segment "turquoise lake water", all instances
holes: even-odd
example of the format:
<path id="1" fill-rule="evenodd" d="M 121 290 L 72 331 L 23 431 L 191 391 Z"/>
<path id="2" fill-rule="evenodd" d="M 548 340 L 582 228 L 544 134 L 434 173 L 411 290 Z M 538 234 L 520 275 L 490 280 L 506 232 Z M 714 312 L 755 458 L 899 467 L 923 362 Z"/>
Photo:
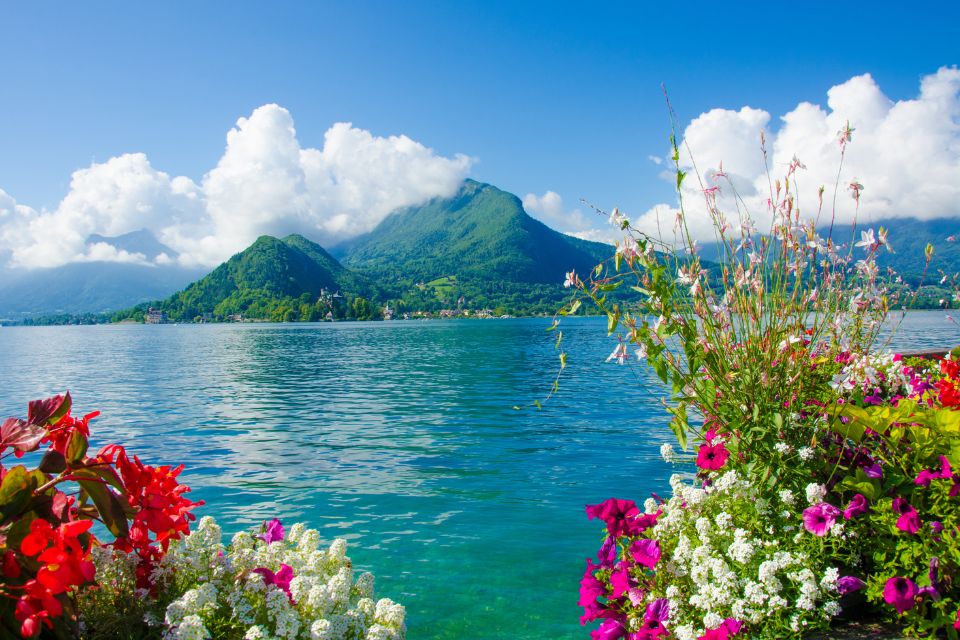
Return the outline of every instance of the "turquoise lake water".
<path id="1" fill-rule="evenodd" d="M 377 574 L 377 591 L 406 605 L 410 639 L 540 639 L 585 638 L 576 601 L 585 558 L 597 551 L 602 527 L 585 519 L 583 506 L 614 496 L 642 501 L 653 490 L 664 494 L 672 468 L 659 459 L 659 445 L 672 439 L 660 401 L 661 386 L 645 368 L 602 364 L 615 344 L 606 336 L 604 319 L 570 319 L 563 323 L 571 362 L 558 395 L 540 409 L 513 410 L 547 395 L 558 363 L 547 319 L 262 325 L 193 325 L 0 328 L 0 416 L 25 415 L 27 400 L 70 389 L 78 413 L 101 409 L 93 428 L 93 445 L 120 442 L 151 464 L 187 464 L 182 478 L 206 504 L 198 513 L 215 515 L 229 533 L 273 517 L 309 523 L 328 538 L 346 537 L 354 563 Z M 909 313 L 893 344 L 903 349 L 960 345 L 960 329 L 940 312 Z"/>

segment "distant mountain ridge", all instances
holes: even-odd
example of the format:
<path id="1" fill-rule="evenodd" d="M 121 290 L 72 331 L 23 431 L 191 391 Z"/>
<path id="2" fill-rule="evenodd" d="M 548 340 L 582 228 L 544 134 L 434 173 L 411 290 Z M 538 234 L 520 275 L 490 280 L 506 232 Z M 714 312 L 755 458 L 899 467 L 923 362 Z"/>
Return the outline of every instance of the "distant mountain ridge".
<path id="1" fill-rule="evenodd" d="M 153 262 L 164 253 L 170 260 L 179 257 L 179 253 L 160 242 L 150 230 L 146 228 L 113 237 L 91 234 L 86 241 L 87 245 L 102 243 L 109 245 L 120 251 L 125 251 L 131 254 L 142 254 L 146 260 Z"/>

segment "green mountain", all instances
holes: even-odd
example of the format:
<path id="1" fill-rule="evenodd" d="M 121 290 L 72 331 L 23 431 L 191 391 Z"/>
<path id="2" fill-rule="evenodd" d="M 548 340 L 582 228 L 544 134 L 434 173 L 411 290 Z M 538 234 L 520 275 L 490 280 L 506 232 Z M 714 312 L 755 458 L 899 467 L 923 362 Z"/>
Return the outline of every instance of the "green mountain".
<path id="1" fill-rule="evenodd" d="M 244 251 L 235 255 L 210 273 L 164 301 L 153 304 L 173 320 L 187 321 L 205 317 L 224 318 L 237 314 L 247 317 L 278 320 L 320 320 L 329 312 L 339 317 L 349 316 L 349 305 L 366 296 L 375 294 L 375 289 L 362 277 L 349 271 L 321 247 L 297 234 L 281 239 L 263 235 Z M 148 305 L 142 305 L 135 310 L 141 314 Z M 334 297 L 338 292 L 342 297 Z"/>
<path id="2" fill-rule="evenodd" d="M 584 274 L 613 253 L 612 246 L 581 240 L 555 231 L 525 213 L 520 199 L 491 185 L 467 180 L 455 196 L 396 211 L 371 232 L 335 249 L 345 265 L 380 282 L 399 310 L 436 310 L 455 307 L 484 308 L 514 314 L 553 313 L 570 293 L 561 287 L 566 273 L 572 269 Z"/>
<path id="3" fill-rule="evenodd" d="M 514 283 L 561 284 L 566 272 L 574 268 L 582 272 L 588 270 L 613 252 L 606 244 L 584 241 L 555 231 L 525 213 L 520 199 L 491 185 L 467 180 L 455 196 L 448 199 L 434 199 L 423 205 L 399 210 L 387 217 L 375 230 L 335 249 L 350 269 L 380 276 L 389 283 L 408 283 L 412 281 L 429 281 L 441 276 L 455 276 L 460 279 L 503 280 Z"/>
<path id="4" fill-rule="evenodd" d="M 284 320 L 319 320 L 327 317 L 361 319 L 376 317 L 384 304 L 399 312 L 438 312 L 445 309 L 487 309 L 498 314 L 554 313 L 570 295 L 561 283 L 570 269 L 584 274 L 612 255 L 612 246 L 580 240 L 555 231 L 529 216 L 516 196 L 468 179 L 454 198 L 429 200 L 425 205 L 395 211 L 373 231 L 338 248 L 344 264 L 316 244 L 297 234 L 281 239 L 264 236 L 201 279 L 163 301 L 144 304 L 113 316 L 112 320 L 143 319 L 149 306 L 164 312 L 170 320 L 225 319 L 237 315 L 253 319 Z"/>

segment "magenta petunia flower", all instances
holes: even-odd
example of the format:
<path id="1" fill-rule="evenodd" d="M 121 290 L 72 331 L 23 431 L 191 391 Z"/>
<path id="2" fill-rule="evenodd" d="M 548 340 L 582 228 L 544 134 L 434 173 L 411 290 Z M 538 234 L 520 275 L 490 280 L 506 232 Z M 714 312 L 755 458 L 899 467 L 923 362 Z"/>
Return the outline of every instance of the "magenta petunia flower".
<path id="1" fill-rule="evenodd" d="M 581 618 L 581 625 L 598 617 L 603 607 L 597 603 L 597 598 L 606 596 L 606 586 L 596 577 L 594 572 L 601 567 L 594 564 L 588 558 L 586 570 L 580 583 L 579 599 L 578 604 L 586 610 L 583 618 Z"/>
<path id="2" fill-rule="evenodd" d="M 696 460 L 696 464 L 699 468 L 707 470 L 717 470 L 723 467 L 730 454 L 722 442 L 715 444 L 704 444 L 699 447 Z"/>
<path id="3" fill-rule="evenodd" d="M 918 594 L 918 587 L 913 581 L 908 578 L 902 577 L 893 577 L 886 582 L 884 590 L 884 600 L 893 607 L 901 614 L 913 608 Z"/>
<path id="4" fill-rule="evenodd" d="M 605 619 L 599 627 L 591 632 L 591 640 L 616 640 L 625 636 L 627 632 L 624 622 L 618 619 Z"/>
<path id="5" fill-rule="evenodd" d="M 856 494 L 843 512 L 844 519 L 848 520 L 858 515 L 865 513 L 869 509 L 866 497 L 861 494 Z"/>
<path id="6" fill-rule="evenodd" d="M 915 508 L 908 503 L 905 499 L 898 497 L 893 500 L 892 505 L 893 512 L 900 514 L 896 524 L 897 528 L 909 534 L 916 534 L 920 527 L 920 521 L 919 516 Z"/>
<path id="7" fill-rule="evenodd" d="M 938 479 L 951 479 L 953 475 L 950 463 L 945 456 L 941 455 L 939 458 L 941 463 L 941 467 L 939 471 L 931 470 L 924 470 L 919 473 L 915 479 L 915 484 L 926 487 L 930 484 L 931 480 Z"/>
<path id="8" fill-rule="evenodd" d="M 613 590 L 611 597 L 617 599 L 621 597 L 630 590 L 632 586 L 629 572 L 630 564 L 621 560 L 610 574 L 609 579 L 610 584 Z"/>
<path id="9" fill-rule="evenodd" d="M 837 584 L 837 590 L 840 595 L 843 595 L 857 591 L 862 589 L 866 586 L 863 580 L 853 576 L 843 576 L 838 579 Z"/>
<path id="10" fill-rule="evenodd" d="M 258 536 L 268 544 L 269 544 L 275 541 L 284 541 L 284 527 L 279 519 L 275 518 L 264 524 L 265 529 L 263 534 Z"/>
<path id="11" fill-rule="evenodd" d="M 271 570 L 266 568 L 257 568 L 252 571 L 262 576 L 266 585 L 274 585 L 286 593 L 292 603 L 292 596 L 290 590 L 290 584 L 294 576 L 292 567 L 282 563 L 280 570 L 275 573 Z"/>
<path id="12" fill-rule="evenodd" d="M 663 623 L 669 619 L 669 600 L 665 598 L 660 598 L 649 604 L 646 609 L 644 617 L 643 624 L 640 629 L 632 633 L 628 636 L 628 640 L 649 640 L 667 636 L 669 633 Z"/>
<path id="13" fill-rule="evenodd" d="M 641 514 L 634 501 L 611 498 L 597 505 L 586 505 L 586 513 L 589 519 L 599 518 L 606 523 L 609 536 L 616 538 L 631 534 L 635 527 L 636 517 Z"/>
<path id="14" fill-rule="evenodd" d="M 661 551 L 659 541 L 645 538 L 633 542 L 630 547 L 630 554 L 637 563 L 648 568 L 653 568 L 659 561 L 661 557 Z"/>
<path id="15" fill-rule="evenodd" d="M 841 513 L 837 507 L 827 503 L 819 503 L 804 510 L 803 515 L 804 525 L 807 530 L 817 536 L 822 537 L 826 536 L 830 529 L 836 521 L 836 519 Z"/>
<path id="16" fill-rule="evenodd" d="M 735 619 L 726 618 L 720 626 L 714 629 L 707 629 L 703 635 L 699 636 L 698 640 L 727 640 L 731 637 L 737 635 L 743 627 L 743 623 Z"/>
<path id="17" fill-rule="evenodd" d="M 953 625 L 953 629 L 960 631 L 960 609 L 959 607 L 956 616 L 956 620 Z"/>
<path id="18" fill-rule="evenodd" d="M 609 535 L 605 540 L 598 552 L 597 556 L 601 567 L 608 568 L 612 568 L 616 560 L 617 554 L 617 550 L 616 539 Z"/>

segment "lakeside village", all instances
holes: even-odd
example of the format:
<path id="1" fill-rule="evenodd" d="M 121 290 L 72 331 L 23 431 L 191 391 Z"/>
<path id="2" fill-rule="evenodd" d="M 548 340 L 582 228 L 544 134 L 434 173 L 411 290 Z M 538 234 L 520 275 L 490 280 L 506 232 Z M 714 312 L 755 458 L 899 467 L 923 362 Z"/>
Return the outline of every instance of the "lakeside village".
<path id="1" fill-rule="evenodd" d="M 515 316 L 504 313 L 496 314 L 494 310 L 487 308 L 475 309 L 465 308 L 466 299 L 462 296 L 458 298 L 456 307 L 451 309 L 441 309 L 437 311 L 418 310 L 399 312 L 388 303 L 381 309 L 375 309 L 372 319 L 385 321 L 470 318 L 475 319 L 508 319 Z M 339 291 L 331 292 L 323 287 L 315 303 L 330 309 L 319 321 L 332 322 L 345 319 L 343 314 L 334 312 L 346 307 L 345 296 Z M 241 313 L 218 317 L 211 313 L 203 313 L 196 321 L 200 323 L 226 322 L 231 323 L 273 322 L 272 319 L 248 317 Z M 165 324 L 172 323 L 167 313 L 161 309 L 150 306 L 143 315 L 143 324 Z M 132 319 L 126 322 L 137 322 Z"/>

